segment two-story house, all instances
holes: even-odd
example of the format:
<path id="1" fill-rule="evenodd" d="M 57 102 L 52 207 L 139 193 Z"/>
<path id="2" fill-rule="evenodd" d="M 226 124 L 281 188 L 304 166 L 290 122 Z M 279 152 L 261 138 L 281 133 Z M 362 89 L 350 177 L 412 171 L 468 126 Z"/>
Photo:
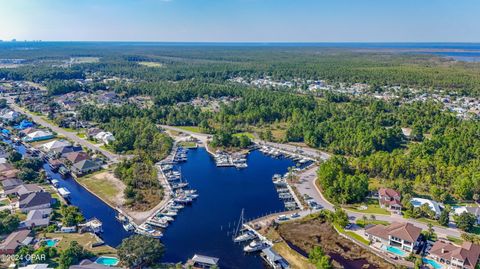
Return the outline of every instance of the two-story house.
<path id="1" fill-rule="evenodd" d="M 439 240 L 434 243 L 434 244 L 430 250 L 429 258 L 430 257 L 445 266 L 443 268 L 451 269 L 449 268 L 456 269 L 460 268 L 463 269 L 472 269 L 476 268 L 476 264 L 479 263 L 480 251 L 480 246 L 466 241 L 461 246 L 457 246 L 450 243 Z"/>
<path id="2" fill-rule="evenodd" d="M 404 251 L 411 252 L 419 245 L 420 241 L 420 237 L 422 229 L 417 227 L 410 223 L 399 223 L 395 222 L 387 226 L 381 225 L 376 225 L 366 229 L 364 234 L 373 242 L 379 242 L 386 246 L 390 246 L 399 248 Z"/>
<path id="3" fill-rule="evenodd" d="M 386 188 L 380 188 L 378 192 L 379 196 L 379 200 L 380 206 L 394 212 L 398 214 L 401 213 L 402 206 L 401 203 L 401 197 L 400 193 L 392 189 Z"/>

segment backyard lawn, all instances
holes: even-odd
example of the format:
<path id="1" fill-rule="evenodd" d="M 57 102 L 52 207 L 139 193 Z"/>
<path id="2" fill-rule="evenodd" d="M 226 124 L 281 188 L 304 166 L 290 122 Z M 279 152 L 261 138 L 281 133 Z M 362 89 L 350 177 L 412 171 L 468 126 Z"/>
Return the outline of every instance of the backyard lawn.
<path id="1" fill-rule="evenodd" d="M 348 207 L 345 207 L 345 209 L 352 211 L 368 214 L 375 214 L 390 215 L 389 211 L 385 209 L 380 207 L 378 200 L 374 199 L 368 199 L 366 203 L 349 205 Z"/>

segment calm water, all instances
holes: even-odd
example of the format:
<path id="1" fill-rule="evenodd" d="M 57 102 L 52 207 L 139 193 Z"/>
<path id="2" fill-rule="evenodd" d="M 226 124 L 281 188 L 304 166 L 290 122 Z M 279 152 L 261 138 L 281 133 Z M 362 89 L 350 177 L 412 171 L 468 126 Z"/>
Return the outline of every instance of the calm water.
<path id="1" fill-rule="evenodd" d="M 217 168 L 213 160 L 203 148 L 188 152 L 188 161 L 180 165 L 183 176 L 189 182 L 191 187 L 198 190 L 200 196 L 191 206 L 184 209 L 166 231 L 162 241 L 167 247 L 164 261 L 172 262 L 183 261 L 191 257 L 196 253 L 211 256 L 220 257 L 221 268 L 263 268 L 261 260 L 257 255 L 245 255 L 242 250 L 243 246 L 232 242 L 232 237 L 231 233 L 234 228 L 234 222 L 238 221 L 242 208 L 245 208 L 245 218 L 255 218 L 271 212 L 284 210 L 284 205 L 279 199 L 271 179 L 273 174 L 287 172 L 289 167 L 295 164 L 289 159 L 274 159 L 266 156 L 257 151 L 252 152 L 248 157 L 248 168 L 240 170 L 233 168 Z"/>
<path id="2" fill-rule="evenodd" d="M 98 219 L 103 223 L 104 233 L 101 234 L 102 239 L 109 245 L 114 247 L 120 244 L 122 240 L 132 234 L 125 231 L 120 223 L 115 219 L 116 211 L 107 205 L 98 198 L 89 192 L 74 180 L 70 177 L 63 179 L 60 174 L 52 172 L 50 168 L 47 164 L 44 164 L 44 168 L 48 175 L 59 181 L 59 186 L 67 188 L 71 192 L 70 199 L 71 204 L 79 207 L 84 216 L 88 219 L 94 217 Z M 25 154 L 25 148 L 23 145 L 15 146 L 22 155 Z"/>
<path id="3" fill-rule="evenodd" d="M 232 242 L 232 232 L 243 208 L 247 219 L 254 218 L 277 211 L 284 211 L 284 205 L 279 199 L 271 179 L 274 173 L 286 173 L 289 167 L 295 163 L 288 159 L 276 159 L 268 157 L 257 151 L 252 152 L 248 157 L 248 168 L 240 170 L 233 168 L 217 168 L 212 157 L 202 148 L 188 151 L 188 161 L 176 166 L 182 170 L 183 178 L 190 183 L 191 188 L 196 189 L 200 196 L 192 205 L 184 208 L 165 232 L 164 237 L 160 240 L 166 245 L 166 251 L 163 261 L 168 262 L 178 262 L 185 261 L 196 253 L 220 258 L 221 268 L 264 268 L 261 258 L 256 255 L 245 255 L 241 245 Z M 101 236 L 106 243 L 112 246 L 116 246 L 126 237 L 130 235 L 115 218 L 116 212 L 84 188 L 71 178 L 63 179 L 59 174 L 52 172 L 46 163 L 43 167 L 51 177 L 58 180 L 61 187 L 66 187 L 71 193 L 70 203 L 79 207 L 86 218 L 96 217 L 103 222 L 104 232 Z M 16 146 L 20 153 L 25 154 L 24 146 Z"/>

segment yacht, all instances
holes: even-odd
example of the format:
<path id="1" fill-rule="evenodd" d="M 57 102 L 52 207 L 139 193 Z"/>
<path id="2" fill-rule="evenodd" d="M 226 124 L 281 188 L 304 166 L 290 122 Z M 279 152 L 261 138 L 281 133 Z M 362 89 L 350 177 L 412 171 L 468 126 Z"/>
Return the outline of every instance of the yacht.
<path id="1" fill-rule="evenodd" d="M 150 225 L 146 224 L 139 225 L 136 231 L 137 233 L 155 238 L 160 238 L 163 236 L 162 232 L 159 231 L 152 228 Z"/>
<path id="2" fill-rule="evenodd" d="M 234 238 L 234 242 L 237 243 L 251 240 L 257 237 L 256 236 L 252 231 L 247 231 L 242 234 Z"/>
<path id="3" fill-rule="evenodd" d="M 259 251 L 268 247 L 268 245 L 262 241 L 258 240 L 254 240 L 249 244 L 246 246 L 245 246 L 243 250 L 246 252 L 254 252 Z"/>

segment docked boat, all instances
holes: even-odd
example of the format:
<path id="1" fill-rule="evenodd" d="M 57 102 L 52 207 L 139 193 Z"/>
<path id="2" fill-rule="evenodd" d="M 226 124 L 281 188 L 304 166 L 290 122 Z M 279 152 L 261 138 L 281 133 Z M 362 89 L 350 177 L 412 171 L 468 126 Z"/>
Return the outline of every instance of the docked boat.
<path id="1" fill-rule="evenodd" d="M 177 212 L 170 210 L 162 212 L 163 215 L 168 216 L 170 217 L 178 215 L 177 214 Z"/>
<path id="2" fill-rule="evenodd" d="M 160 231 L 153 229 L 150 225 L 146 224 L 141 224 L 143 225 L 138 226 L 136 230 L 136 233 L 148 236 L 155 238 L 161 238 L 163 235 L 164 234 Z"/>
<path id="3" fill-rule="evenodd" d="M 66 199 L 69 198 L 70 194 L 71 194 L 69 190 L 65 188 L 61 187 L 63 188 L 58 188 L 58 191 L 61 196 Z"/>
<path id="4" fill-rule="evenodd" d="M 59 185 L 59 181 L 55 179 L 52 179 L 51 182 L 54 187 L 58 187 Z"/>
<path id="5" fill-rule="evenodd" d="M 256 238 L 256 234 L 251 231 L 247 231 L 242 234 L 234 238 L 234 242 L 237 243 L 248 241 L 253 239 Z"/>
<path id="6" fill-rule="evenodd" d="M 183 209 L 184 207 L 184 205 L 180 204 L 174 204 L 170 205 L 170 208 L 175 209 Z"/>
<path id="7" fill-rule="evenodd" d="M 130 223 L 125 223 L 122 225 L 125 231 L 129 232 L 134 230 L 136 228 Z"/>
<path id="8" fill-rule="evenodd" d="M 188 204 L 192 202 L 193 200 L 191 198 L 187 197 L 177 197 L 179 198 L 175 198 L 174 201 L 177 203 L 184 204 Z"/>
<path id="9" fill-rule="evenodd" d="M 187 182 L 181 182 L 179 183 L 175 183 L 171 185 L 172 189 L 178 189 L 183 188 L 189 185 L 188 184 Z"/>
<path id="10" fill-rule="evenodd" d="M 270 247 L 266 243 L 260 240 L 255 240 L 251 242 L 251 243 L 244 247 L 244 251 L 249 253 L 259 251 L 268 247 Z"/>
<path id="11" fill-rule="evenodd" d="M 168 222 L 164 220 L 160 219 L 153 218 L 148 220 L 147 221 L 146 223 L 152 226 L 153 226 L 165 229 L 166 228 L 168 227 Z"/>

